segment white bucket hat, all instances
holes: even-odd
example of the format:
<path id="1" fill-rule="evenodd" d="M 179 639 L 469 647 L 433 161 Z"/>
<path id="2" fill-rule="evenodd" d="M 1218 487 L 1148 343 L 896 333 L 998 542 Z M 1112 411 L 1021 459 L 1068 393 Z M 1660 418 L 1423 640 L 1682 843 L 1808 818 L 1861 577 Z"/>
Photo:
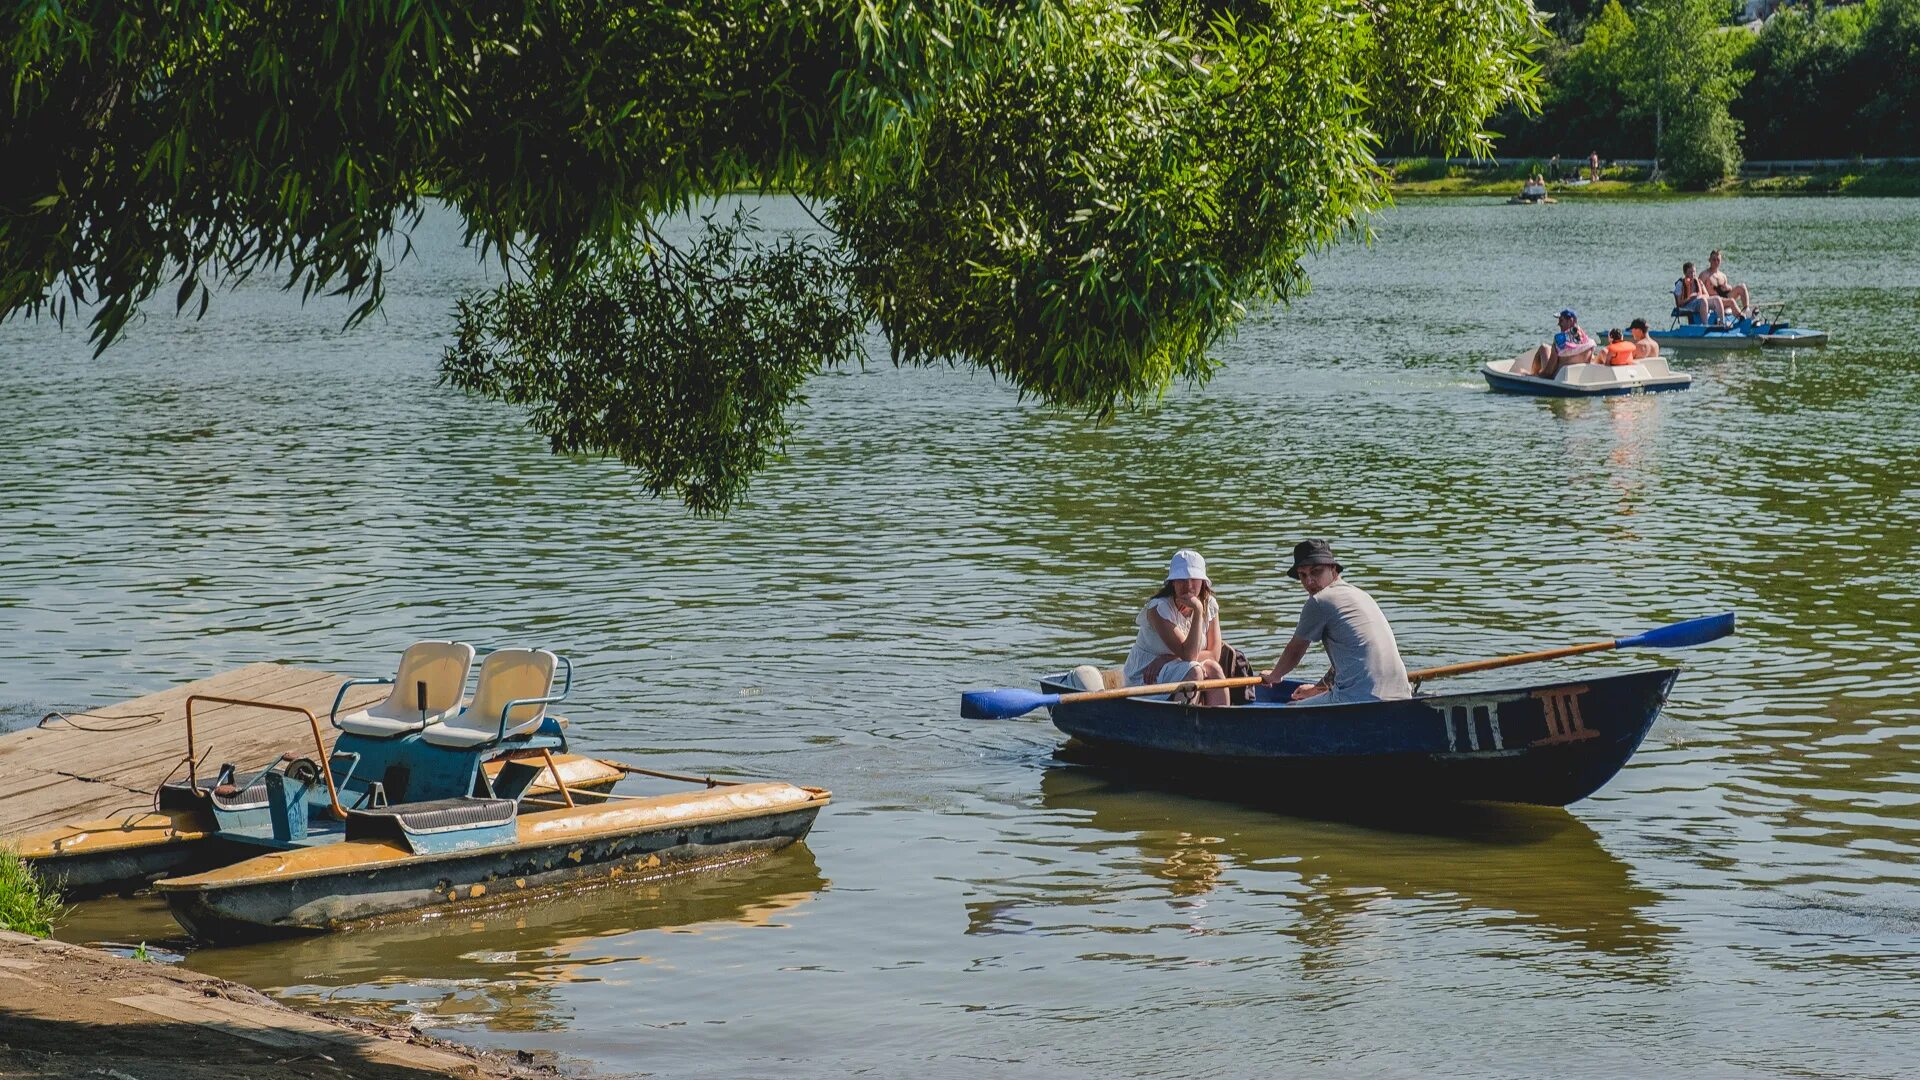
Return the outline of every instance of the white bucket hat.
<path id="1" fill-rule="evenodd" d="M 1181 549 L 1174 554 L 1170 562 L 1166 580 L 1170 581 L 1190 579 L 1208 580 L 1205 560 L 1198 552 L 1191 549 Z"/>

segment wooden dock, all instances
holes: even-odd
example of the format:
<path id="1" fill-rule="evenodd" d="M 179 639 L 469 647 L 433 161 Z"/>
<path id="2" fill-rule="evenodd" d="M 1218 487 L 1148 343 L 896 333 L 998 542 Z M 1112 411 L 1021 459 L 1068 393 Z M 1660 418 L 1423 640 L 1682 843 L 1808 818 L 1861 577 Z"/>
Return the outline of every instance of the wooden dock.
<path id="1" fill-rule="evenodd" d="M 316 715 L 329 748 L 335 731 L 327 722 L 328 711 L 346 675 L 270 663 L 257 663 L 125 702 L 44 719 L 39 727 L 0 736 L 0 841 L 54 826 L 102 818 L 117 810 L 151 809 L 156 788 L 186 757 L 186 699 L 194 695 L 250 699 L 304 707 Z M 284 751 L 313 755 L 313 730 L 304 715 L 252 707 L 201 703 L 194 708 L 196 754 L 202 759 L 199 775 L 208 779 L 223 761 L 235 763 L 245 772 L 263 767 Z M 354 687 L 341 708 L 356 709 L 386 697 L 388 686 Z"/>

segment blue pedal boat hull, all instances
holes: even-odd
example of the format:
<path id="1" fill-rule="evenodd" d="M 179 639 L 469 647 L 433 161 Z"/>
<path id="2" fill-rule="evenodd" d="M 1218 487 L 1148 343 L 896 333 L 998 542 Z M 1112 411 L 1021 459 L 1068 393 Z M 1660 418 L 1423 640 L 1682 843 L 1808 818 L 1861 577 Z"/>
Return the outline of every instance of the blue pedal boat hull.
<path id="1" fill-rule="evenodd" d="M 1648 332 L 1660 345 L 1680 348 L 1717 350 L 1757 348 L 1764 345 L 1785 346 L 1814 346 L 1827 344 L 1828 332 L 1793 326 L 1777 321 L 1740 320 L 1729 325 L 1689 324 Z"/>
<path id="2" fill-rule="evenodd" d="M 1612 779 L 1639 746 L 1665 701 L 1679 669 L 1650 670 L 1512 688 L 1416 697 L 1408 700 L 1324 706 L 1286 706 L 1274 701 L 1228 707 L 1200 707 L 1161 700 L 1113 699 L 1056 705 L 1050 710 L 1054 724 L 1095 756 L 1174 773 L 1220 771 L 1259 784 L 1268 796 L 1363 804 L 1487 801 L 1562 806 L 1584 799 Z M 1079 689 L 1061 677 L 1042 681 L 1047 693 L 1069 693 Z"/>

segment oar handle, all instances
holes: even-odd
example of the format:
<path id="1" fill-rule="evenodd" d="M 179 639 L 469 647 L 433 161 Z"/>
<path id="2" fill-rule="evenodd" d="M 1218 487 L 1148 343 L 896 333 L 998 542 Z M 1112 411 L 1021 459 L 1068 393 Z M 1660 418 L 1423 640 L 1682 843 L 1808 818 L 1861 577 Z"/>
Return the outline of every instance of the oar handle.
<path id="1" fill-rule="evenodd" d="M 1222 688 L 1232 688 L 1258 685 L 1264 680 L 1261 676 L 1236 677 L 1124 687 L 1062 694 L 1057 700 L 1061 703 L 1101 700 Z"/>
<path id="2" fill-rule="evenodd" d="M 1417 684 L 1426 679 L 1493 669 L 1612 649 L 1618 644 L 1615 640 L 1604 641 L 1442 666 L 1409 673 L 1408 678 L 1411 683 Z"/>

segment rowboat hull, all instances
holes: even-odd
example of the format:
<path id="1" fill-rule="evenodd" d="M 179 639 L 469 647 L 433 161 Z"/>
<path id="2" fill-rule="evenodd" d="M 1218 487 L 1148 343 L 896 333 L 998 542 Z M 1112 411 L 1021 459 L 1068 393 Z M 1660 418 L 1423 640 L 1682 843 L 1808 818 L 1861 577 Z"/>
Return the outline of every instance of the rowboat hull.
<path id="1" fill-rule="evenodd" d="M 1269 787 L 1273 796 L 1365 804 L 1483 801 L 1562 806 L 1586 798 L 1613 778 L 1644 739 L 1678 674 L 1677 668 L 1652 670 L 1525 687 L 1356 704 L 1286 706 L 1275 700 L 1234 707 L 1201 707 L 1165 701 L 1118 699 L 1054 705 L 1052 722 L 1095 756 L 1172 772 L 1221 771 Z M 1080 688 L 1062 676 L 1042 681 L 1048 693 L 1069 693 Z"/>
<path id="2" fill-rule="evenodd" d="M 362 839 L 265 854 L 202 874 L 159 881 L 154 886 L 184 929 L 203 942 L 226 943 L 328 931 L 392 916 L 491 905 L 549 887 L 652 878 L 766 854 L 802 839 L 831 795 L 824 791 L 783 784 L 747 784 L 704 792 L 519 814 L 515 843 L 419 856 L 394 839 Z"/>

